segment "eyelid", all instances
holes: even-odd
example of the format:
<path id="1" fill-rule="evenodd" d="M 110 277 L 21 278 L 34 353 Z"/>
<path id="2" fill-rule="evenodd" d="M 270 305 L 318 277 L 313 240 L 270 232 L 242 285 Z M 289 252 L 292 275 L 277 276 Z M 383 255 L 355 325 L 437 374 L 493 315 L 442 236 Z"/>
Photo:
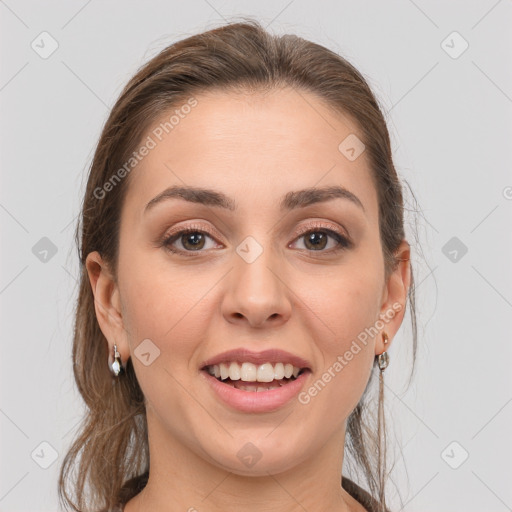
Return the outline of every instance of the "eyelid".
<path id="1" fill-rule="evenodd" d="M 196 231 L 203 232 L 209 235 L 214 238 L 219 238 L 216 232 L 207 226 L 198 224 L 191 224 L 189 225 L 174 227 L 170 230 L 166 230 L 163 236 L 160 241 L 162 244 L 169 240 L 169 239 L 175 235 L 180 234 L 183 232 L 192 231 Z"/>
<path id="2" fill-rule="evenodd" d="M 340 227 L 327 221 L 323 221 L 317 220 L 319 221 L 310 221 L 303 226 L 301 226 L 298 236 L 300 236 L 306 233 L 312 229 L 318 229 L 331 230 L 335 232 L 340 236 L 341 236 L 349 241 L 352 241 L 347 229 L 343 229 L 344 233 L 340 232 Z"/>
<path id="3" fill-rule="evenodd" d="M 329 236 L 333 238 L 339 237 L 337 248 L 326 251 L 318 251 L 320 255 L 321 253 L 328 254 L 332 252 L 336 252 L 345 248 L 350 248 L 354 245 L 349 234 L 344 228 L 345 233 L 340 232 L 340 228 L 334 224 L 332 224 L 327 221 L 311 221 L 300 227 L 299 231 L 289 245 L 294 243 L 298 239 L 313 230 L 332 232 Z M 194 224 L 175 227 L 170 231 L 166 231 L 160 241 L 160 246 L 170 245 L 171 239 L 177 235 L 189 232 L 202 232 L 208 235 L 216 241 L 219 237 L 211 228 L 206 225 Z M 182 253 L 184 252 L 193 255 L 196 251 L 185 251 L 178 249 L 172 252 Z M 196 253 L 207 252 L 208 251 L 198 251 Z M 309 251 L 313 253 L 317 251 Z"/>
<path id="4" fill-rule="evenodd" d="M 290 245 L 294 243 L 305 235 L 312 232 L 322 232 L 327 233 L 329 237 L 335 239 L 338 245 L 330 250 L 312 251 L 305 250 L 313 256 L 317 253 L 317 257 L 327 257 L 330 255 L 335 255 L 343 251 L 351 249 L 354 247 L 354 243 L 351 238 L 346 229 L 341 230 L 337 225 L 328 223 L 328 221 L 320 221 L 312 221 L 301 227 L 299 232 Z"/>

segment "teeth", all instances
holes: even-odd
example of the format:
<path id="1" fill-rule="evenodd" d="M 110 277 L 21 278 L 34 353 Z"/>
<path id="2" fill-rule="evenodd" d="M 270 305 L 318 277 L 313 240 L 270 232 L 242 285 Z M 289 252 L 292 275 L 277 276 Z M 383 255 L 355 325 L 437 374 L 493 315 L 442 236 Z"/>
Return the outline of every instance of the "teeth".
<path id="1" fill-rule="evenodd" d="M 226 364 L 222 363 L 220 365 L 220 374 L 221 380 L 226 380 L 229 376 L 228 366 Z"/>
<path id="2" fill-rule="evenodd" d="M 210 366 L 207 369 L 210 374 L 222 380 L 229 379 L 233 381 L 240 380 L 246 382 L 257 382 L 266 383 L 285 378 L 297 377 L 301 369 L 289 363 L 285 364 L 281 362 L 275 364 L 265 363 L 258 366 L 249 362 L 245 362 L 241 364 L 237 362 L 229 362 Z M 257 391 L 265 391 L 269 388 L 259 386 Z"/>
<path id="3" fill-rule="evenodd" d="M 242 364 L 241 368 L 240 377 L 242 381 L 249 382 L 255 382 L 257 379 L 257 369 L 255 365 L 251 363 L 246 362 Z"/>
<path id="4" fill-rule="evenodd" d="M 276 379 L 283 379 L 285 374 L 284 370 L 284 366 L 283 363 L 278 363 L 274 366 L 275 378 Z"/>
<path id="5" fill-rule="evenodd" d="M 281 385 L 273 386 L 272 387 L 266 386 L 245 385 L 239 384 L 238 385 L 238 381 L 236 385 L 232 384 L 231 385 L 237 389 L 249 392 L 260 392 L 267 391 L 281 387 Z"/>
<path id="6" fill-rule="evenodd" d="M 229 367 L 229 378 L 232 380 L 240 380 L 241 372 L 240 366 L 235 362 L 232 362 Z"/>
<path id="7" fill-rule="evenodd" d="M 257 379 L 255 379 L 259 382 L 272 382 L 274 379 L 274 370 L 273 366 L 269 363 L 266 363 L 259 366 L 257 372 Z"/>

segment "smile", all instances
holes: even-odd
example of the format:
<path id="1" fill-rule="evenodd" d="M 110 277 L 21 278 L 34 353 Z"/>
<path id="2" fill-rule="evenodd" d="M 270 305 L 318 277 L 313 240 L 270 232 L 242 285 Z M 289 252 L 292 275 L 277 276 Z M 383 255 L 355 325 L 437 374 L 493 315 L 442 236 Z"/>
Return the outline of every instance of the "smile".
<path id="1" fill-rule="evenodd" d="M 232 409 L 246 413 L 262 413 L 275 411 L 292 402 L 305 386 L 306 380 L 311 373 L 309 369 L 292 368 L 292 373 L 290 377 L 283 376 L 276 379 L 275 372 L 277 368 L 278 378 L 284 369 L 288 374 L 291 369 L 284 364 L 281 370 L 280 363 L 273 365 L 265 363 L 256 369 L 256 381 L 230 378 L 232 367 L 236 378 L 237 367 L 230 363 L 229 367 L 224 368 L 224 375 L 229 372 L 226 378 L 222 379 L 221 375 L 215 376 L 215 366 L 205 368 L 199 373 L 207 382 L 216 400 Z M 246 366 L 243 371 L 248 371 L 250 379 L 254 372 L 252 368 Z M 264 376 L 265 381 L 260 381 L 258 377 L 260 369 Z M 241 373 L 245 363 L 235 363 L 239 368 Z M 275 371 L 272 380 L 270 380 L 270 366 Z M 221 372 L 221 365 L 218 365 L 218 372 Z"/>
<path id="2" fill-rule="evenodd" d="M 261 392 L 278 388 L 296 379 L 301 372 L 305 370 L 288 363 L 279 362 L 274 364 L 268 363 L 257 365 L 250 362 L 239 363 L 234 361 L 227 363 L 223 363 L 207 366 L 206 371 L 220 381 L 237 389 L 249 392 Z"/>

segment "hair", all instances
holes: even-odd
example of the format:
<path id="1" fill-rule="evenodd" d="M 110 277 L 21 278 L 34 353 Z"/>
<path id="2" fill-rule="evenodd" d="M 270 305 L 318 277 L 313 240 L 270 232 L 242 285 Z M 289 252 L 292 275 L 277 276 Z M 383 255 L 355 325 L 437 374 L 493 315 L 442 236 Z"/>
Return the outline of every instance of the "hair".
<path id="1" fill-rule="evenodd" d="M 144 397 L 129 358 L 122 378 L 114 378 L 107 365 L 109 354 L 108 343 L 100 328 L 95 314 L 94 299 L 85 264 L 88 253 L 98 251 L 111 270 L 115 280 L 119 245 L 120 215 L 130 176 L 121 180 L 101 195 L 97 193 L 130 158 L 153 123 L 166 112 L 202 92 L 263 92 L 288 87 L 317 96 L 333 111 L 356 120 L 365 149 L 378 197 L 379 227 L 386 277 L 395 269 L 399 262 L 395 253 L 405 236 L 402 186 L 393 163 L 391 145 L 386 123 L 376 98 L 361 73 L 343 57 L 320 45 L 291 34 L 276 36 L 265 31 L 257 21 L 246 17 L 242 22 L 233 22 L 186 38 L 168 46 L 142 66 L 124 87 L 102 130 L 90 168 L 87 185 L 75 234 L 80 262 L 80 280 L 75 316 L 72 355 L 74 379 L 87 408 L 80 430 L 65 457 L 60 470 L 58 488 L 60 503 L 77 511 L 110 508 L 128 501 L 146 486 L 149 468 L 148 437 Z M 378 429 L 371 423 L 367 395 L 373 371 L 363 396 L 347 420 L 345 446 L 365 480 L 365 486 L 378 504 L 378 510 L 386 510 L 385 497 L 386 471 L 385 430 L 380 421 L 381 395 L 379 399 Z M 413 367 L 416 353 L 417 335 L 414 283 L 411 270 L 411 284 L 408 294 L 412 327 Z M 72 480 L 72 494 L 67 492 L 66 483 Z"/>

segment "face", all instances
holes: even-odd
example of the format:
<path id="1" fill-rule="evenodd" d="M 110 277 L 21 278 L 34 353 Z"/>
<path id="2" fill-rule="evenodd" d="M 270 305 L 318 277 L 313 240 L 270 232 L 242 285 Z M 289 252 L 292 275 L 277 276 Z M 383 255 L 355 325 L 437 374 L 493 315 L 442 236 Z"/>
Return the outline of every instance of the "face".
<path id="1" fill-rule="evenodd" d="M 386 279 L 380 239 L 377 196 L 365 151 L 357 159 L 349 159 L 337 148 L 348 135 L 360 133 L 351 119 L 336 114 L 312 94 L 285 89 L 267 94 L 208 93 L 196 96 L 197 104 L 161 141 L 154 134 L 170 114 L 162 115 L 148 133 L 157 143 L 133 170 L 122 210 L 117 284 L 111 283 L 104 266 L 96 277 L 90 272 L 97 299 L 104 288 L 104 308 L 96 313 L 109 343 L 116 342 L 124 362 L 130 357 L 146 400 L 150 442 L 155 453 L 169 445 L 209 464 L 242 475 L 261 475 L 285 471 L 304 461 L 326 456 L 343 443 L 345 422 L 366 387 L 375 355 L 385 350 L 380 335 L 384 329 L 392 339 L 403 317 L 396 304 L 404 305 L 407 279 L 399 272 Z M 171 187 L 193 187 L 216 192 L 212 195 L 174 194 Z M 286 363 L 301 369 L 297 378 L 279 379 Z M 88 261 L 88 270 L 101 260 L 93 253 Z M 223 372 L 218 380 L 208 372 Z M 248 462 L 252 454 L 259 461 L 255 464 Z M 220 382 L 226 371 L 229 384 Z"/>

